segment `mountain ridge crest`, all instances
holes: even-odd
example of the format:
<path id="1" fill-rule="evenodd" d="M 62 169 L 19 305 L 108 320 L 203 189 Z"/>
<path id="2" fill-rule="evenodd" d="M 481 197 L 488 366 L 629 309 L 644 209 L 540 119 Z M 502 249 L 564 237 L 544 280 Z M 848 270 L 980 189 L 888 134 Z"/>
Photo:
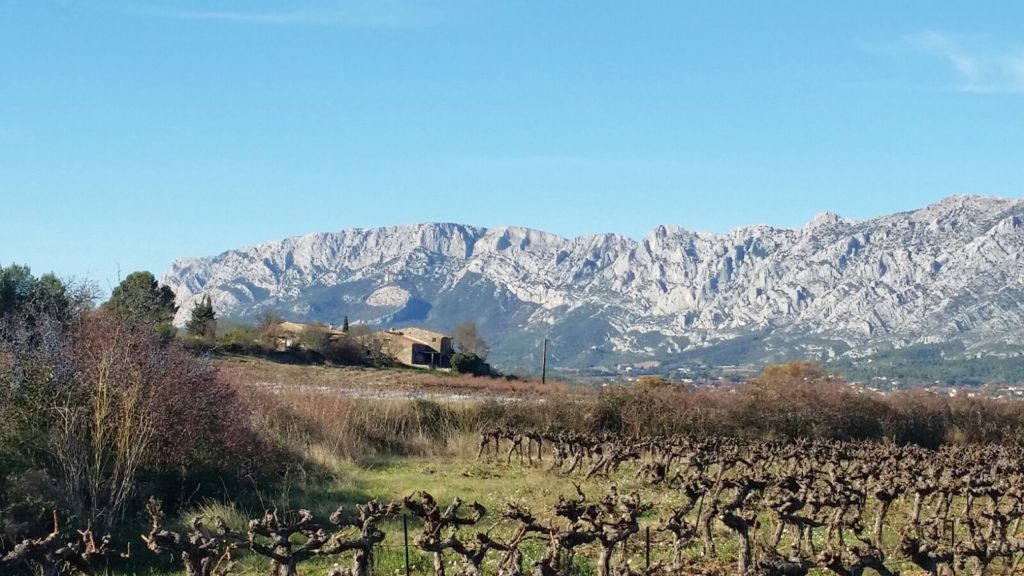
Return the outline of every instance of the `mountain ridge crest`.
<path id="1" fill-rule="evenodd" d="M 230 250 L 214 256 L 175 259 L 161 280 L 178 295 L 178 325 L 183 323 L 197 298 L 210 294 L 219 316 L 250 319 L 269 309 L 295 320 L 340 323 L 343 316 L 367 323 L 406 322 L 444 330 L 464 321 L 476 321 L 493 345 L 496 363 L 513 366 L 532 362 L 537 353 L 535 342 L 542 334 L 557 339 L 565 357 L 580 366 L 635 361 L 710 350 L 756 336 L 763 356 L 794 355 L 827 359 L 919 344 L 953 343 L 965 353 L 1007 353 L 1024 341 L 1024 200 L 959 194 L 918 209 L 856 221 L 825 211 L 800 228 L 777 228 L 766 225 L 741 226 L 724 233 L 695 232 L 678 226 L 658 225 L 639 240 L 612 233 L 567 237 L 519 226 L 482 227 L 453 223 L 427 223 L 307 234 Z"/>

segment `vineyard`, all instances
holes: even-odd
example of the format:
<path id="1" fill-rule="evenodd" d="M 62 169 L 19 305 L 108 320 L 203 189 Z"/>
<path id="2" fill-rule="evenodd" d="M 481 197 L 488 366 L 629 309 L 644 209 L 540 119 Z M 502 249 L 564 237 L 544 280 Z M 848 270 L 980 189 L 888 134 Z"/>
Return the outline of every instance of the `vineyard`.
<path id="1" fill-rule="evenodd" d="M 399 559 L 391 572 L 439 575 L 595 574 L 606 576 L 673 574 L 774 575 L 1015 574 L 1024 558 L 1022 474 L 1024 450 L 993 445 L 928 449 L 874 442 L 744 441 L 729 438 L 645 437 L 496 428 L 481 433 L 475 450 L 478 465 L 500 469 L 529 468 L 570 481 L 576 487 L 553 502 L 508 501 L 494 510 L 456 498 L 442 503 L 422 489 L 392 502 L 367 501 L 319 518 L 308 510 L 289 511 L 270 508 L 238 530 L 217 517 L 197 518 L 187 526 L 166 526 L 160 505 L 152 500 L 145 510 L 149 523 L 134 550 L 131 541 L 94 536 L 92 529 L 64 530 L 55 512 L 51 532 L 21 541 L 0 558 L 0 566 L 9 571 L 31 569 L 45 576 L 61 573 L 100 574 L 140 553 L 176 557 L 187 576 L 210 576 L 250 573 L 290 576 L 296 574 L 367 575 L 382 573 L 375 559 L 383 553 Z M 236 560 L 247 556 L 244 568 Z"/>

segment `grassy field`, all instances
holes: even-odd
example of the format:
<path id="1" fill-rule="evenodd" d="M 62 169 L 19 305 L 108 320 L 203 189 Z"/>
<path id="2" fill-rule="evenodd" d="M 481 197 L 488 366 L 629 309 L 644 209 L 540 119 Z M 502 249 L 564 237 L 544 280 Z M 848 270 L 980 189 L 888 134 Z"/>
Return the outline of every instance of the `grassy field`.
<path id="1" fill-rule="evenodd" d="M 222 356 L 214 360 L 222 378 L 229 382 L 244 385 L 306 387 L 321 389 L 452 394 L 494 394 L 507 395 L 561 393 L 571 390 L 566 383 L 548 381 L 543 385 L 539 380 L 497 377 L 493 378 L 454 374 L 446 371 L 409 368 L 386 369 L 342 366 L 295 365 L 278 363 L 259 358 L 243 356 Z"/>
<path id="2" fill-rule="evenodd" d="M 276 492 L 258 494 L 263 503 L 247 509 L 212 501 L 194 503 L 182 519 L 187 523 L 195 516 L 224 518 L 233 529 L 244 532 L 248 518 L 262 515 L 262 507 L 276 507 L 292 516 L 299 508 L 307 508 L 323 521 L 340 505 L 348 509 L 373 499 L 399 502 L 421 490 L 429 491 L 443 506 L 460 497 L 467 505 L 475 501 L 485 505 L 488 513 L 480 524 L 463 531 L 467 542 L 475 531 L 485 531 L 497 536 L 509 534 L 510 529 L 497 518 L 508 503 L 519 504 L 543 514 L 562 496 L 575 496 L 574 480 L 590 496 L 602 496 L 614 483 L 623 491 L 637 490 L 658 509 L 667 509 L 676 499 L 666 492 L 654 490 L 624 474 L 612 479 L 585 481 L 548 472 L 545 465 L 525 466 L 515 461 L 510 465 L 492 457 L 477 462 L 474 446 L 468 437 L 461 441 L 456 439 L 448 453 L 431 457 L 386 457 L 361 461 L 335 460 L 314 476 L 296 470 Z M 376 553 L 376 573 L 381 574 L 404 574 L 404 553 L 401 516 L 382 524 L 388 538 Z M 156 562 L 149 550 L 139 550 L 127 573 L 175 576 L 183 573 L 169 553 Z M 413 542 L 420 526 L 415 518 L 409 518 L 411 568 L 415 574 L 433 573 L 429 557 L 415 549 Z M 235 573 L 246 575 L 268 574 L 269 561 L 243 550 L 237 554 L 238 566 Z M 300 565 L 300 574 L 323 574 L 334 561 L 348 567 L 351 557 L 347 556 L 314 560 Z M 542 555 L 547 543 L 537 540 L 524 547 L 528 562 Z M 585 575 L 593 570 L 582 557 L 577 572 Z M 643 561 L 643 550 L 632 549 L 636 562 Z M 657 513 L 652 511 L 644 522 L 653 526 Z M 590 556 L 585 548 L 580 556 Z M 633 543 L 642 543 L 642 538 L 636 538 Z"/>
<path id="3" fill-rule="evenodd" d="M 649 485 L 634 478 L 632 466 L 609 477 L 585 480 L 579 474 L 568 476 L 548 470 L 549 462 L 521 465 L 516 458 L 507 465 L 504 454 L 477 459 L 475 438 L 469 435 L 454 436 L 443 451 L 429 457 L 372 457 L 357 461 L 329 457 L 327 450 L 314 448 L 307 452 L 317 471 L 294 469 L 276 489 L 264 492 L 255 487 L 256 501 L 248 506 L 209 500 L 190 503 L 175 529 L 191 523 L 192 518 L 223 518 L 231 528 L 244 534 L 249 519 L 261 515 L 265 509 L 275 507 L 292 519 L 300 508 L 308 509 L 327 526 L 326 518 L 340 506 L 349 509 L 373 499 L 397 503 L 421 490 L 431 493 L 443 507 L 460 497 L 467 508 L 472 501 L 484 504 L 488 513 L 479 524 L 460 530 L 460 537 L 469 543 L 476 532 L 487 532 L 499 539 L 510 535 L 512 528 L 498 517 L 508 503 L 521 504 L 545 518 L 560 496 L 574 497 L 577 483 L 590 498 L 599 499 L 614 485 L 621 492 L 637 492 L 655 507 L 641 518 L 641 532 L 630 540 L 628 549 L 618 552 L 638 567 L 644 566 L 644 529 L 650 526 L 653 542 L 652 561 L 669 560 L 671 536 L 655 531 L 660 521 L 681 501 L 677 491 Z M 402 516 L 408 513 L 404 511 L 381 525 L 388 538 L 375 551 L 375 574 L 396 576 L 406 573 Z M 129 563 L 111 572 L 113 576 L 181 576 L 185 573 L 177 559 L 168 552 L 157 556 L 136 543 Z M 718 526 L 717 559 L 702 562 L 702 567 L 723 575 L 734 573 L 735 541 Z M 430 556 L 416 549 L 414 542 L 421 526 L 413 516 L 408 517 L 410 566 L 413 574 L 434 574 Z M 259 576 L 269 574 L 269 561 L 242 548 L 233 555 L 238 564 L 232 574 Z M 315 559 L 299 565 L 299 574 L 324 575 L 335 562 L 347 568 L 351 563 L 351 554 Z M 597 547 L 582 546 L 575 557 L 572 573 L 583 576 L 597 573 L 592 560 L 597 556 Z M 539 537 L 524 544 L 525 567 L 542 556 L 548 543 Z M 485 573 L 492 573 L 498 555 L 493 552 L 485 566 Z M 912 566 L 905 564 L 900 567 L 903 575 L 921 574 Z M 701 547 L 694 543 L 687 552 L 695 561 Z M 450 574 L 457 569 L 453 559 Z M 825 570 L 811 574 L 829 574 Z"/>
<path id="4" fill-rule="evenodd" d="M 397 503 L 423 489 L 445 507 L 459 497 L 467 508 L 477 501 L 489 511 L 482 521 L 460 533 L 468 543 L 479 530 L 500 538 L 509 535 L 514 528 L 498 518 L 509 503 L 519 504 L 546 518 L 560 496 L 574 497 L 577 482 L 588 496 L 599 500 L 614 485 L 626 493 L 635 490 L 656 506 L 642 522 L 653 527 L 660 513 L 679 500 L 676 493 L 654 489 L 633 478 L 632 468 L 609 478 L 586 480 L 549 471 L 550 461 L 525 465 L 491 454 L 477 460 L 478 436 L 475 430 L 490 426 L 480 402 L 516 394 L 516 406 L 535 406 L 541 411 L 554 404 L 542 400 L 548 393 L 573 403 L 565 385 L 550 384 L 538 395 L 540 383 L 466 377 L 435 372 L 285 365 L 243 358 L 217 359 L 219 374 L 241 390 L 252 408 L 258 431 L 300 458 L 273 489 L 253 488 L 247 505 L 210 500 L 188 503 L 176 527 L 187 526 L 196 515 L 209 519 L 221 517 L 235 530 L 244 533 L 249 520 L 274 507 L 293 518 L 299 509 L 308 509 L 323 523 L 340 505 L 347 510 L 373 499 Z M 405 555 L 402 532 L 402 513 L 381 525 L 388 537 L 375 553 L 376 574 L 405 574 Z M 477 400 L 463 401 L 365 397 L 336 393 L 350 389 L 462 392 L 481 394 Z M 177 560 L 169 552 L 158 559 L 149 551 L 141 548 L 123 574 L 173 576 L 184 574 Z M 413 574 L 433 574 L 431 558 L 413 545 L 422 524 L 408 516 L 410 563 Z M 270 561 L 241 548 L 235 555 L 237 575 L 267 575 Z M 351 556 L 317 559 L 299 565 L 300 574 L 323 575 L 334 562 L 350 566 Z M 577 574 L 592 574 L 596 548 L 581 547 L 574 567 Z M 526 566 L 543 555 L 548 542 L 538 539 L 522 544 Z M 643 549 L 629 549 L 636 562 L 643 562 Z M 639 536 L 631 542 L 643 544 Z"/>

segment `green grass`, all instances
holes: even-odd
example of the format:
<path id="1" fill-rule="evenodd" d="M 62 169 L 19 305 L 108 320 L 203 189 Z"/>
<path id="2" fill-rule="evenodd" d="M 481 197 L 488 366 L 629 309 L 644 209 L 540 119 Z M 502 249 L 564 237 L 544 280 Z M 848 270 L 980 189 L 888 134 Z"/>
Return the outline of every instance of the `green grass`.
<path id="1" fill-rule="evenodd" d="M 476 500 L 487 508 L 488 514 L 477 526 L 463 531 L 467 538 L 476 530 L 488 530 L 499 538 L 513 529 L 501 523 L 498 517 L 508 503 L 513 502 L 527 507 L 542 516 L 562 496 L 574 496 L 577 477 L 567 477 L 547 471 L 550 461 L 528 467 L 515 461 L 510 465 L 504 464 L 504 458 L 478 461 L 466 451 L 444 457 L 430 458 L 381 457 L 358 462 L 332 461 L 325 475 L 316 477 L 299 473 L 291 474 L 274 493 L 262 493 L 255 499 L 267 507 L 275 506 L 287 515 L 305 507 L 323 522 L 340 505 L 351 511 L 355 505 L 374 499 L 399 502 L 420 490 L 428 491 L 444 506 L 459 496 L 467 506 Z M 384 575 L 404 574 L 404 549 L 402 545 L 402 521 L 400 516 L 381 524 L 388 538 L 376 552 L 376 573 Z M 205 501 L 194 506 L 183 515 L 180 522 L 187 523 L 197 516 L 206 518 L 223 517 L 231 528 L 244 532 L 248 519 L 263 513 L 259 507 L 245 509 L 233 504 Z M 674 496 L 644 486 L 624 472 L 615 478 L 581 482 L 582 489 L 591 497 L 602 497 L 614 482 L 622 491 L 638 490 L 661 509 L 675 502 Z M 120 574 L 171 576 L 183 574 L 175 558 L 166 553 L 158 560 L 150 551 L 141 548 L 133 551 L 134 561 Z M 409 517 L 410 560 L 414 574 L 432 574 L 431 558 L 415 549 L 413 542 L 420 528 L 418 520 Z M 268 560 L 241 549 L 235 555 L 238 565 L 235 573 L 245 576 L 267 574 Z M 315 559 L 300 565 L 300 574 L 323 575 L 334 562 L 350 566 L 351 555 L 338 558 Z M 574 563 L 574 573 L 587 574 L 591 572 L 590 558 L 595 551 L 581 548 Z M 548 543 L 539 540 L 525 543 L 522 548 L 528 563 L 542 556 Z M 632 562 L 643 562 L 643 530 L 631 543 Z M 657 514 L 653 512 L 645 515 L 644 522 L 653 525 Z M 490 563 L 497 562 L 497 553 L 487 557 Z"/>

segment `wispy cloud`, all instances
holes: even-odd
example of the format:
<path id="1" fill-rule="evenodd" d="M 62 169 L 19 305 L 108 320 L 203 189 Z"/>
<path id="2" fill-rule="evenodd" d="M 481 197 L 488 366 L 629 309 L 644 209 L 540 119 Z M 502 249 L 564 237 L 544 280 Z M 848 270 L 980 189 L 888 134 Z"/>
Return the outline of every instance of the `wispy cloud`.
<path id="1" fill-rule="evenodd" d="M 955 36 L 934 31 L 924 31 L 902 37 L 901 46 L 915 53 L 945 61 L 953 74 L 953 90 L 965 92 L 1010 93 L 1024 93 L 1024 48 L 995 47 L 978 41 L 969 42 Z"/>
<path id="2" fill-rule="evenodd" d="M 110 6 L 115 11 L 157 18 L 256 25 L 289 25 L 397 28 L 415 27 L 428 24 L 432 18 L 422 5 L 398 0 L 336 0 L 302 4 L 290 3 L 279 9 L 221 9 L 201 8 L 189 9 L 175 8 L 159 5 L 142 5 L 138 4 Z"/>

